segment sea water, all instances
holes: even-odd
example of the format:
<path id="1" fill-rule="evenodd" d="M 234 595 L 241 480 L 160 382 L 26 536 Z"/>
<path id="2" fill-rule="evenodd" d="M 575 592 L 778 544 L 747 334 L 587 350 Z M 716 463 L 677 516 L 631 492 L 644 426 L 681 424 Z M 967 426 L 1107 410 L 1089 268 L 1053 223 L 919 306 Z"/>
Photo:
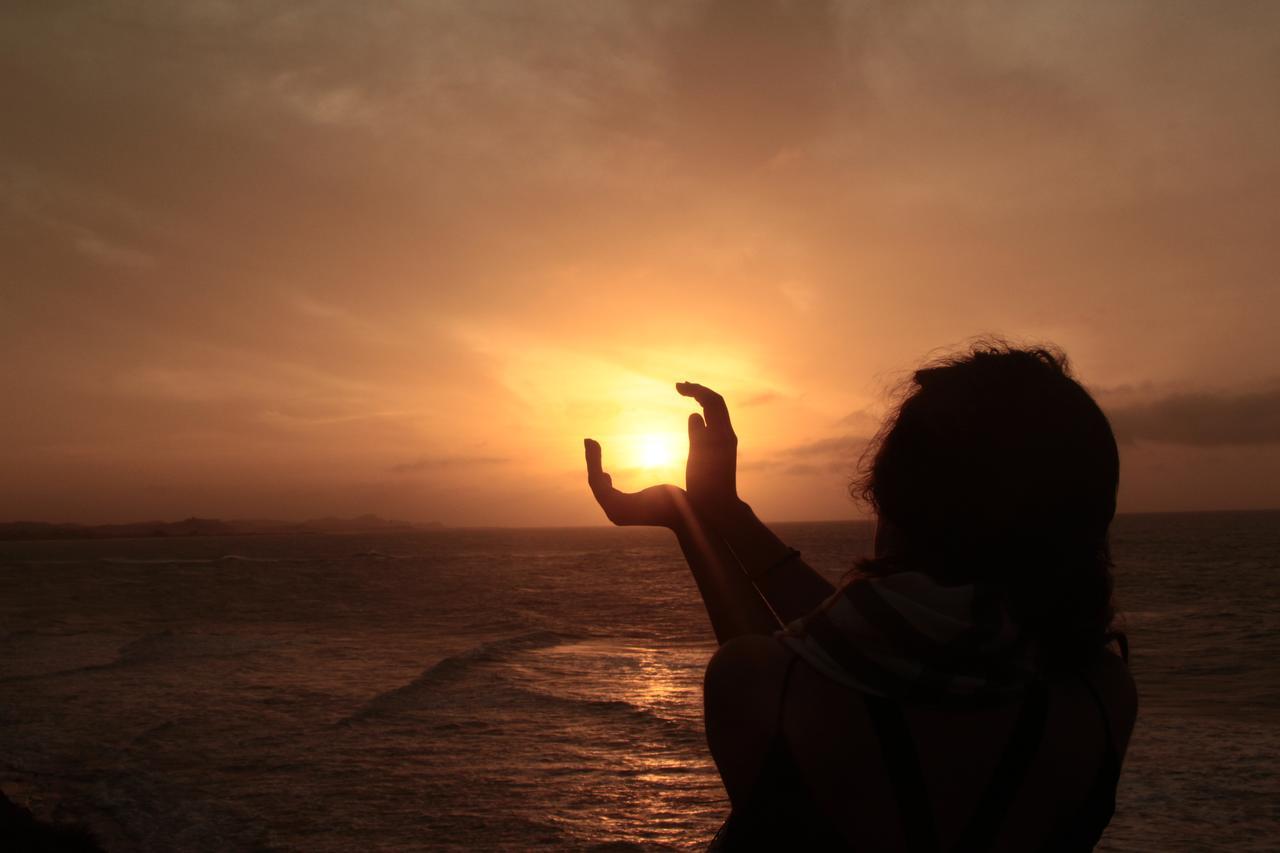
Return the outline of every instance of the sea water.
<path id="1" fill-rule="evenodd" d="M 705 746 L 701 720 L 701 675 L 714 646 L 707 618 L 671 535 L 655 530 L 593 528 L 549 530 L 436 530 L 405 534 L 0 543 L 0 789 L 44 815 L 86 824 L 111 851 L 338 851 L 448 849 L 696 849 L 704 847 L 727 812 L 727 801 Z M 1280 512 L 1122 516 L 1114 528 L 1117 588 L 1142 707 L 1119 789 L 1118 812 L 1102 843 L 1107 850 L 1274 850 L 1279 844 L 1280 701 Z M 870 548 L 870 526 L 852 523 L 778 525 L 778 532 L 834 580 Z"/>

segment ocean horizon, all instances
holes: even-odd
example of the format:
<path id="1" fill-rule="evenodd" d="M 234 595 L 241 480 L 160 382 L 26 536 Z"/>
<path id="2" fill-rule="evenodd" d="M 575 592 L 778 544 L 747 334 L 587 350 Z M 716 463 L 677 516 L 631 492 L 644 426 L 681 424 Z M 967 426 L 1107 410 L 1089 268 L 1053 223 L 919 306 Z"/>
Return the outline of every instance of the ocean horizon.
<path id="1" fill-rule="evenodd" d="M 13 525 L 38 525 L 59 528 L 122 528 L 150 525 L 179 525 L 192 521 L 232 524 L 243 523 L 262 525 L 264 529 L 213 534 L 208 537 L 298 535 L 296 530 L 279 531 L 273 527 L 314 525 L 314 533 L 325 535 L 362 535 L 388 529 L 491 531 L 552 530 L 589 530 L 614 528 L 609 522 L 568 524 L 456 524 L 433 520 L 412 520 L 388 518 L 372 513 L 350 516 L 306 517 L 294 519 L 248 519 L 237 517 L 224 519 L 219 516 L 188 516 L 182 519 L 166 520 L 159 519 L 103 522 L 60 521 L 37 521 L 29 519 L 13 519 L 0 522 L 0 528 Z M 1280 514 L 1280 507 L 1268 508 L 1124 511 L 1116 512 L 1116 518 L 1159 516 L 1264 515 Z M 874 515 L 849 517 L 788 519 L 762 518 L 766 525 L 873 524 Z M 114 535 L 88 538 L 154 538 L 150 535 L 137 536 Z M 202 534 L 174 534 L 172 538 L 199 538 Z M 39 536 L 28 540 L 12 539 L 7 541 L 46 541 Z M 354 522 L 365 522 L 364 526 L 354 526 Z M 327 524 L 335 525 L 327 528 L 321 525 Z"/>

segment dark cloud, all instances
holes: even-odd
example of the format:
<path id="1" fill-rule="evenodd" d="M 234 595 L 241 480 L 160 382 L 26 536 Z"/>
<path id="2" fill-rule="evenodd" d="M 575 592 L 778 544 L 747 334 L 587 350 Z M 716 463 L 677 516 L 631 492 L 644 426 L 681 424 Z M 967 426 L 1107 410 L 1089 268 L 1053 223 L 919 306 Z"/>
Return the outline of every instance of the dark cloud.
<path id="1" fill-rule="evenodd" d="M 831 4 L 823 2 L 779 3 L 772 0 L 710 0 L 686 26 L 672 34 L 666 70 L 679 142 L 707 167 L 741 166 L 765 161 L 793 146 L 808 142 L 824 127 L 841 94 L 850 99 L 851 92 L 838 93 L 840 62 L 837 21 Z"/>
<path id="2" fill-rule="evenodd" d="M 476 456 L 424 457 L 414 461 L 402 463 L 391 466 L 390 471 L 404 474 L 479 466 L 501 465 L 511 461 L 507 458 L 495 456 Z"/>
<path id="3" fill-rule="evenodd" d="M 845 475 L 852 473 L 868 444 L 869 438 L 845 435 L 822 439 L 782 449 L 759 459 L 745 461 L 738 466 L 744 470 L 776 471 L 793 476 L 808 476 L 825 473 L 837 473 Z"/>
<path id="4" fill-rule="evenodd" d="M 783 450 L 782 455 L 792 458 L 805 458 L 856 459 L 864 450 L 868 441 L 867 437 L 857 436 L 839 436 L 806 443 Z"/>
<path id="5" fill-rule="evenodd" d="M 1259 392 L 1236 394 L 1205 392 L 1175 394 L 1150 402 L 1108 408 L 1107 413 L 1120 442 L 1152 442 L 1200 447 L 1280 444 L 1280 387 Z"/>

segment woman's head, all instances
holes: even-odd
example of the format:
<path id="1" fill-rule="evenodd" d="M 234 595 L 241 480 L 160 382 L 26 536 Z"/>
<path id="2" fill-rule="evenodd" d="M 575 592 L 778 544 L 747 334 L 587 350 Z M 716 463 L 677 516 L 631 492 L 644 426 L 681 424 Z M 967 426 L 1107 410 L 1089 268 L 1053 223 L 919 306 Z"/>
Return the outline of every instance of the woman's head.
<path id="1" fill-rule="evenodd" d="M 864 473 L 850 488 L 874 508 L 890 531 L 893 554 L 951 583 L 995 583 L 1007 588 L 1012 616 L 1040 638 L 1050 655 L 1069 654 L 1085 645 L 1096 648 L 1111 622 L 1111 580 L 1107 533 L 1114 514 L 1119 468 L 1117 445 L 1107 420 L 1090 395 L 1070 375 L 1064 354 L 1050 348 L 1020 348 L 988 341 L 916 371 L 896 412 L 889 418 L 869 453 Z"/>

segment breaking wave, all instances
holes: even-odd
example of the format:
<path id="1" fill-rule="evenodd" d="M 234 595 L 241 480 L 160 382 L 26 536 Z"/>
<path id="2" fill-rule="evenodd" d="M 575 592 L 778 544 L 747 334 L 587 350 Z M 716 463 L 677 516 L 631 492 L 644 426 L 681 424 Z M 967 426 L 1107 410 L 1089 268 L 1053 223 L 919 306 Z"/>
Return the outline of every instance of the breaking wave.
<path id="1" fill-rule="evenodd" d="M 575 636 L 558 632 L 540 630 L 481 643 L 464 651 L 443 658 L 425 670 L 411 682 L 374 696 L 357 711 L 339 722 L 345 724 L 384 714 L 410 711 L 428 706 L 431 693 L 440 685 L 460 679 L 479 667 L 505 661 L 519 653 L 535 649 L 548 648 L 581 639 Z"/>

